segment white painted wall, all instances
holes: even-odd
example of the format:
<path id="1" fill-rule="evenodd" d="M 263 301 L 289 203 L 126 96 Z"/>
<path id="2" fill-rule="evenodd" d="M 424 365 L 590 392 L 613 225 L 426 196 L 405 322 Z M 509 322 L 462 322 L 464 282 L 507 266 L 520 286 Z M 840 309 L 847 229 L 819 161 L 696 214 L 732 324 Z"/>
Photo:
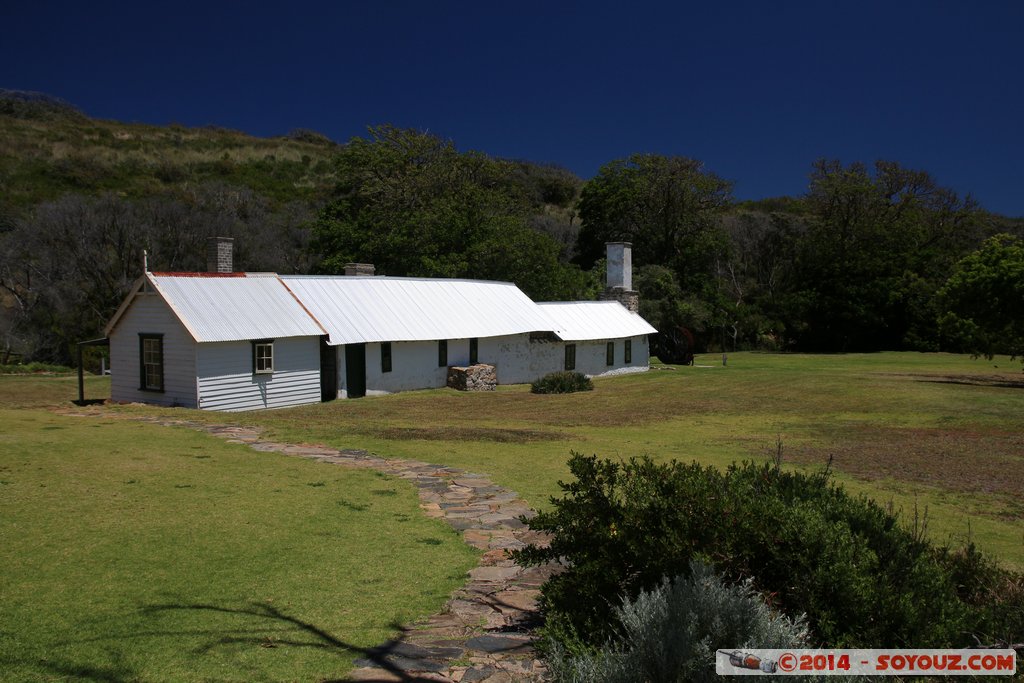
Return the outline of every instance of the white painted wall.
<path id="1" fill-rule="evenodd" d="M 576 371 L 592 376 L 647 371 L 649 364 L 649 347 L 646 336 L 632 337 L 632 359 L 628 366 L 624 361 L 624 339 L 611 340 L 615 342 L 615 362 L 611 367 L 606 364 L 606 340 L 595 341 L 559 342 L 530 341 L 528 334 L 482 339 L 480 343 L 480 361 L 495 365 L 499 384 L 529 383 L 551 372 L 564 370 L 565 350 L 566 343 L 574 343 L 576 347 Z"/>
<path id="2" fill-rule="evenodd" d="M 528 333 L 510 336 L 481 339 L 479 349 L 479 362 L 495 365 L 498 383 L 503 384 L 529 383 L 552 371 L 562 369 L 563 354 L 561 342 L 531 342 Z"/>
<path id="3" fill-rule="evenodd" d="M 384 393 L 445 386 L 447 378 L 447 366 L 438 367 L 438 341 L 418 341 L 416 342 L 392 342 L 392 371 L 385 373 L 381 370 L 381 343 L 368 343 L 366 349 L 367 393 Z M 449 342 L 449 363 L 451 363 L 453 342 Z"/>
<path id="4" fill-rule="evenodd" d="M 236 411 L 269 408 L 276 408 L 320 402 L 319 341 L 318 336 L 274 339 L 274 372 L 270 374 L 252 374 L 252 344 L 248 341 L 206 343 L 198 345 L 197 357 L 199 408 L 211 410 Z"/>
<path id="5" fill-rule="evenodd" d="M 171 406 L 196 407 L 196 343 L 159 294 L 139 292 L 110 334 L 111 374 L 111 399 L 116 401 L 143 402 Z M 139 333 L 163 334 L 164 392 L 140 390 L 140 352 Z"/>
<path id="6" fill-rule="evenodd" d="M 646 336 L 631 337 L 632 344 L 631 362 L 627 365 L 624 361 L 625 349 L 625 339 L 576 342 L 576 371 L 591 376 L 622 374 L 633 372 L 642 372 L 649 369 L 649 347 Z M 614 345 L 614 365 L 607 365 L 606 347 L 608 341 L 612 341 Z"/>
<path id="7" fill-rule="evenodd" d="M 366 345 L 367 395 L 447 386 L 447 367 L 438 367 L 437 341 L 423 342 L 392 342 L 392 372 L 381 372 L 381 344 L 372 342 Z M 529 383 L 549 373 L 564 369 L 565 342 L 530 341 L 528 333 L 501 337 L 481 338 L 478 343 L 478 362 L 495 366 L 499 384 Z M 615 365 L 606 365 L 606 341 L 576 342 L 576 371 L 593 376 L 647 371 L 649 363 L 649 348 L 646 336 L 632 337 L 632 362 L 627 365 L 624 361 L 624 339 L 615 339 Z M 469 339 L 448 340 L 448 366 L 468 365 L 469 360 Z M 338 382 L 340 399 L 347 397 L 345 358 L 344 346 L 338 346 Z"/>

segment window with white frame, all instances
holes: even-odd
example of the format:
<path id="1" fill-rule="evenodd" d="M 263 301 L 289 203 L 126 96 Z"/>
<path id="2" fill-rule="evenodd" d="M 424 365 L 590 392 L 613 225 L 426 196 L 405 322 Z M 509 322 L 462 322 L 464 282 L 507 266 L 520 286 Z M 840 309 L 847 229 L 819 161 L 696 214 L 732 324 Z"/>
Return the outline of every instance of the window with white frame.
<path id="1" fill-rule="evenodd" d="M 140 341 L 140 389 L 146 391 L 155 391 L 160 392 L 164 391 L 163 335 L 142 333 L 139 337 Z"/>
<path id="2" fill-rule="evenodd" d="M 274 340 L 257 340 L 252 342 L 253 374 L 272 374 L 274 371 Z"/>

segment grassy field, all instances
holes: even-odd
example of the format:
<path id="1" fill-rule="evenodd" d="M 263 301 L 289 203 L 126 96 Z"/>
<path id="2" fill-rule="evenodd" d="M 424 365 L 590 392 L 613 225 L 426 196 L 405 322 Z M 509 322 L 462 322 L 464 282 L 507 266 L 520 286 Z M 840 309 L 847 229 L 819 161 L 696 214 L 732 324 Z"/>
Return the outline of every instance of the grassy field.
<path id="1" fill-rule="evenodd" d="M 366 472 L 255 451 L 187 429 L 163 428 L 118 419 L 70 417 L 36 409 L 76 384 L 72 378 L 4 377 L 0 379 L 0 613 L 0 677 L 5 681 L 73 680 L 132 681 L 212 680 L 235 681 L 323 680 L 342 677 L 357 656 L 394 635 L 396 627 L 437 610 L 476 563 L 476 554 L 446 525 L 421 515 L 412 485 Z M 90 392 L 103 387 L 101 380 L 90 382 Z"/>
<path id="2" fill-rule="evenodd" d="M 933 354 L 811 355 L 743 354 L 698 358 L 696 367 L 656 368 L 647 374 L 598 380 L 592 393 L 538 396 L 517 385 L 484 395 L 432 390 L 257 413 L 221 414 L 137 406 L 110 406 L 91 419 L 57 416 L 41 410 L 76 396 L 73 377 L 1 377 L 0 535 L 6 551 L 0 558 L 3 611 L 0 623 L 0 667 L 23 676 L 62 677 L 76 666 L 103 680 L 180 678 L 199 662 L 210 679 L 313 678 L 345 670 L 354 650 L 384 640 L 390 624 L 436 608 L 474 558 L 450 532 L 419 517 L 411 489 L 368 475 L 251 451 L 184 430 L 160 428 L 112 419 L 118 414 L 164 414 L 216 422 L 260 425 L 277 439 L 367 448 L 386 456 L 424 459 L 485 473 L 542 507 L 557 490 L 571 449 L 616 458 L 646 454 L 657 460 L 693 459 L 723 467 L 737 460 L 769 457 L 781 439 L 786 461 L 795 467 L 822 467 L 831 455 L 838 482 L 901 509 L 909 516 L 927 509 L 930 536 L 939 541 L 971 539 L 1012 567 L 1024 570 L 1024 376 L 1019 362 Z M 92 378 L 86 395 L 105 396 L 107 380 Z"/>
<path id="3" fill-rule="evenodd" d="M 1024 570 L 1024 377 L 1020 363 L 1002 357 L 991 361 L 944 354 L 788 355 L 736 353 L 723 368 L 720 356 L 699 358 L 695 367 L 657 368 L 646 374 L 598 380 L 594 392 L 557 396 L 531 395 L 524 386 L 502 387 L 494 394 L 465 394 L 447 390 L 424 391 L 241 415 L 204 415 L 205 419 L 238 421 L 262 426 L 281 439 L 366 448 L 388 456 L 424 459 L 491 474 L 497 482 L 520 492 L 533 506 L 544 506 L 566 474 L 565 462 L 572 449 L 618 459 L 647 454 L 656 460 L 683 459 L 724 466 L 737 460 L 767 457 L 781 440 L 786 461 L 797 467 L 822 467 L 832 458 L 839 483 L 904 511 L 908 519 L 927 510 L 929 532 L 938 542 L 972 540 L 1013 567 Z"/>

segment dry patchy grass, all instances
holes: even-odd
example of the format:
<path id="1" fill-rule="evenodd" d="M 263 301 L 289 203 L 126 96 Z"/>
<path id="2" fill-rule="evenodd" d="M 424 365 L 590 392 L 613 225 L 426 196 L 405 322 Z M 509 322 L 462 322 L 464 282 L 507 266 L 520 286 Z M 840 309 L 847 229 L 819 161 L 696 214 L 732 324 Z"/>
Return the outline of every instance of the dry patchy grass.
<path id="1" fill-rule="evenodd" d="M 993 495 L 1003 499 L 1008 506 L 999 513 L 1024 519 L 1024 501 L 1020 498 L 1024 487 L 1024 433 L 993 430 L 976 431 L 961 429 L 923 428 L 898 428 L 862 425 L 837 429 L 826 445 L 796 445 L 785 450 L 789 459 L 799 463 L 818 465 L 832 456 L 834 468 L 867 481 L 889 480 L 914 483 L 959 493 Z"/>

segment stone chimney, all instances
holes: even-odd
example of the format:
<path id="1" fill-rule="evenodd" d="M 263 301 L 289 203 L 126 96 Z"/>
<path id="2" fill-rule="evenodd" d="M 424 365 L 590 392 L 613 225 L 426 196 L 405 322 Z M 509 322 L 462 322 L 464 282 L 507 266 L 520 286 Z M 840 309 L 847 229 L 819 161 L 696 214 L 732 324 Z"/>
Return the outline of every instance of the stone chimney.
<path id="1" fill-rule="evenodd" d="M 233 272 L 233 238 L 225 237 L 209 237 L 207 243 L 207 270 L 211 273 L 229 273 Z"/>
<path id="2" fill-rule="evenodd" d="M 345 265 L 344 274 L 347 276 L 375 276 L 375 267 L 373 264 L 353 263 L 348 263 Z"/>
<path id="3" fill-rule="evenodd" d="M 628 242 L 608 242 L 606 246 L 607 277 L 606 288 L 600 296 L 600 300 L 617 300 L 630 311 L 637 312 L 639 304 L 639 293 L 632 288 L 632 262 L 631 253 L 632 245 Z"/>

